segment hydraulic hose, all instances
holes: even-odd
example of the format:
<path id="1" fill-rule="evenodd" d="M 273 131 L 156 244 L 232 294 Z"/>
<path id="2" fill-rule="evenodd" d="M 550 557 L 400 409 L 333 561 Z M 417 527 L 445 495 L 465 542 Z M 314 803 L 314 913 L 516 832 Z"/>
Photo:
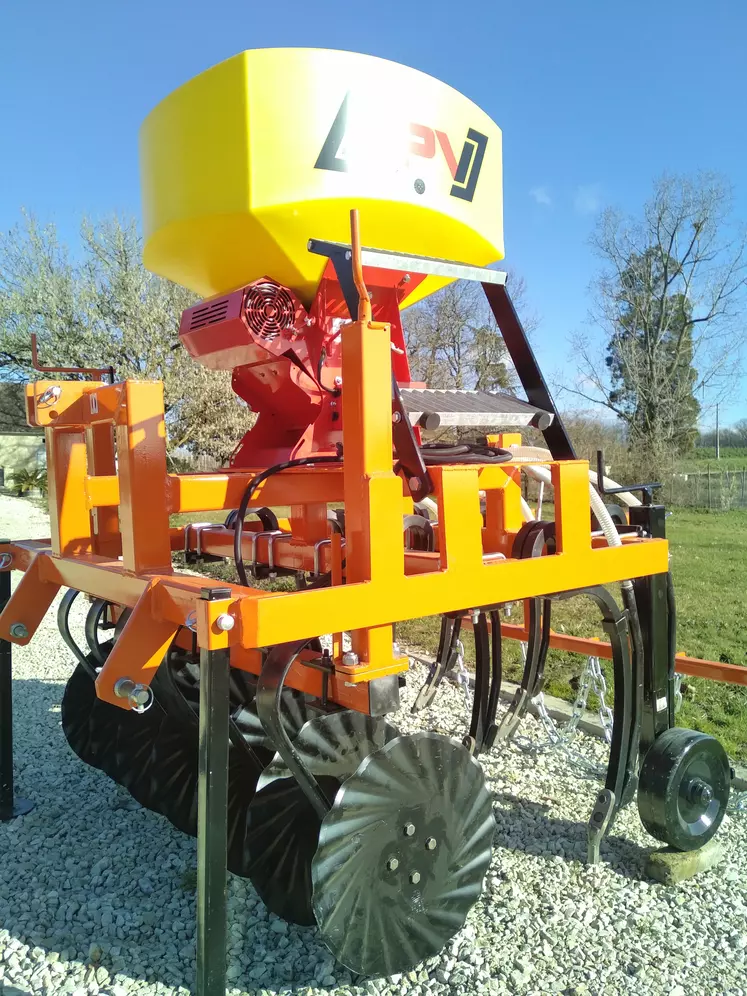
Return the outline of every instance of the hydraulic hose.
<path id="1" fill-rule="evenodd" d="M 553 459 L 550 451 L 542 447 L 524 446 L 514 446 L 509 447 L 515 461 L 525 463 L 534 460 L 548 461 Z M 641 504 L 640 500 L 630 492 L 621 492 L 617 497 L 627 506 L 636 506 Z M 603 485 L 608 488 L 615 488 L 621 486 L 609 478 L 603 477 Z M 596 472 L 590 469 L 589 474 L 590 482 L 595 484 L 597 480 Z"/>

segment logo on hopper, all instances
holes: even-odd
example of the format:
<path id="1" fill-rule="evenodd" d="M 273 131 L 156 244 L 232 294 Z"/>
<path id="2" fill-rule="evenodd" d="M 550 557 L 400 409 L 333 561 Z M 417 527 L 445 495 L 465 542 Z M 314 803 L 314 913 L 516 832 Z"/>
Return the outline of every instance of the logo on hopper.
<path id="1" fill-rule="evenodd" d="M 438 153 L 445 159 L 453 181 L 449 195 L 472 202 L 483 163 L 488 137 L 470 127 L 457 161 L 449 136 L 443 131 L 415 122 L 409 124 L 409 154 L 432 160 Z M 315 163 L 315 169 L 348 172 L 350 168 L 349 160 L 342 151 L 348 128 L 348 109 L 350 93 L 343 100 Z M 422 180 L 416 180 L 415 189 L 421 194 L 426 187 Z M 375 156 L 375 141 L 371 148 Z"/>

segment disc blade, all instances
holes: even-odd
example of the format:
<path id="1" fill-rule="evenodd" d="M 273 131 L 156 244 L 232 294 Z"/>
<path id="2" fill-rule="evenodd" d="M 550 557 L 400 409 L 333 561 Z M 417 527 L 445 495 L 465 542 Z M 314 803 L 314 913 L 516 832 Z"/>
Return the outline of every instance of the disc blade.
<path id="1" fill-rule="evenodd" d="M 491 799 L 479 764 L 460 744 L 436 733 L 421 733 L 396 738 L 366 758 L 355 773 L 343 783 L 320 829 L 318 847 L 312 863 L 313 908 L 322 939 L 339 961 L 353 972 L 376 977 L 404 971 L 437 953 L 463 924 L 467 914 L 479 897 L 490 860 L 494 824 Z"/>
<path id="2" fill-rule="evenodd" d="M 320 819 L 280 756 L 276 755 L 259 780 L 256 795 L 249 806 L 243 836 L 236 836 L 235 845 L 229 855 L 229 868 L 238 874 L 248 875 L 269 911 L 292 922 L 309 925 L 315 923 L 312 903 L 311 865 L 317 844 Z M 351 775 L 366 756 L 397 736 L 397 730 L 384 720 L 349 711 L 317 716 L 305 724 L 294 741 L 294 747 L 331 803 L 340 785 Z"/>

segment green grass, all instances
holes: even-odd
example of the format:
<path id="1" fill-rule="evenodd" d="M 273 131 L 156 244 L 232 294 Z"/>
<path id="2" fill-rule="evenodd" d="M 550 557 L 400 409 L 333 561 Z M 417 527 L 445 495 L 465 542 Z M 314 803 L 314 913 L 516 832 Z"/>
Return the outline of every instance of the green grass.
<path id="1" fill-rule="evenodd" d="M 747 665 L 747 511 L 711 512 L 677 508 L 667 520 L 677 604 L 678 649 L 690 656 Z M 677 723 L 716 735 L 735 759 L 747 761 L 747 687 L 687 677 L 683 682 L 684 700 Z M 581 636 L 604 636 L 596 607 L 589 599 L 577 598 L 553 605 L 553 629 Z M 584 661 L 579 655 L 552 650 L 548 663 L 546 688 L 549 693 L 569 700 L 575 696 L 568 682 L 581 672 Z M 437 649 L 440 619 L 431 617 L 398 624 L 397 633 L 402 642 L 421 647 L 432 655 Z M 519 646 L 513 641 L 505 641 L 505 675 L 515 681 L 521 674 Z M 466 660 L 474 661 L 471 640 L 465 640 Z M 520 621 L 522 614 L 518 606 L 509 622 Z M 610 688 L 612 684 L 609 664 L 603 662 Z M 593 695 L 588 705 L 597 708 Z"/>
<path id="2" fill-rule="evenodd" d="M 709 466 L 713 474 L 723 471 L 740 471 L 747 468 L 747 454 L 738 449 L 736 454 L 729 450 L 722 450 L 721 458 L 717 460 L 715 456 L 707 457 L 693 456 L 680 458 L 676 463 L 675 468 L 678 473 L 707 473 Z"/>

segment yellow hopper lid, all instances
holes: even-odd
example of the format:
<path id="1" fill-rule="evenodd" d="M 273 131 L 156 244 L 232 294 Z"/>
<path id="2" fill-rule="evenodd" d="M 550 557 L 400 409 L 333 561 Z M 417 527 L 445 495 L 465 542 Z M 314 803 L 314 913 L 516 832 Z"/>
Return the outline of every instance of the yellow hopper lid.
<path id="1" fill-rule="evenodd" d="M 148 116 L 141 130 L 141 168 L 145 238 L 144 261 L 149 269 L 188 287 L 203 297 L 224 293 L 265 275 L 295 290 L 307 303 L 313 295 L 327 261 L 307 251 L 308 238 L 349 242 L 349 208 L 360 208 L 362 241 L 372 247 L 487 266 L 503 257 L 501 131 L 484 112 L 460 93 L 424 73 L 372 56 L 322 49 L 267 49 L 246 51 L 202 73 L 165 98 Z M 433 275 L 419 285 L 407 303 L 425 296 L 449 281 Z"/>

